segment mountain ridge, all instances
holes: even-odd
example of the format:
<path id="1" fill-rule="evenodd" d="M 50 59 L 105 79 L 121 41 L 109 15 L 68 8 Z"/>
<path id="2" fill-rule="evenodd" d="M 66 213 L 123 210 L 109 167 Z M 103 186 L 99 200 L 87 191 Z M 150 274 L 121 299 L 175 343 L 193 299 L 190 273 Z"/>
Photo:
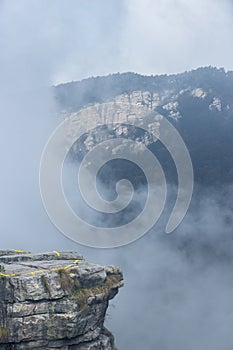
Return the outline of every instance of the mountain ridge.
<path id="1" fill-rule="evenodd" d="M 213 67 L 202 67 L 192 71 L 172 75 L 150 76 L 145 76 L 135 73 L 126 73 L 86 79 L 81 81 L 64 84 L 53 88 L 59 111 L 65 116 L 77 112 L 89 105 L 100 104 L 110 101 L 119 100 L 147 105 L 166 118 L 173 124 L 180 134 L 187 146 L 193 162 L 195 182 L 205 186 L 213 186 L 231 182 L 233 177 L 233 159 L 232 155 L 233 141 L 231 130 L 233 130 L 233 71 L 226 72 L 223 68 L 218 69 Z M 150 146 L 151 150 L 163 160 L 166 168 L 168 159 L 162 146 L 157 142 Z"/>

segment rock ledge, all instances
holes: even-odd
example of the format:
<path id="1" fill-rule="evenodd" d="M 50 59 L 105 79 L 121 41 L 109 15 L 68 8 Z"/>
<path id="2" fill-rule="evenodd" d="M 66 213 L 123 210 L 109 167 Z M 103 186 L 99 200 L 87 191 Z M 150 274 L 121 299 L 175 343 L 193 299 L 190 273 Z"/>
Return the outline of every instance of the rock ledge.
<path id="1" fill-rule="evenodd" d="M 103 325 L 109 301 L 118 293 L 118 289 L 122 286 L 123 277 L 119 268 L 111 266 L 102 266 L 85 261 L 83 257 L 73 252 L 51 252 L 34 254 L 19 250 L 0 251 L 0 350 L 54 349 L 67 350 L 114 350 L 114 339 L 110 332 L 105 329 Z"/>

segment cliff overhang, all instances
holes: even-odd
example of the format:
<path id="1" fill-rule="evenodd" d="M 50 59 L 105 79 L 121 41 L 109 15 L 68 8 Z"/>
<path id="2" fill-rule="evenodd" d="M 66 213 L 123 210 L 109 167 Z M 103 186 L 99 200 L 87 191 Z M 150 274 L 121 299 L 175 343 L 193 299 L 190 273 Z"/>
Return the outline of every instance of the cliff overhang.
<path id="1" fill-rule="evenodd" d="M 84 350 L 93 349 L 114 350 L 114 338 L 104 327 L 104 321 L 109 302 L 115 296 L 122 285 L 123 276 L 119 268 L 111 266 L 103 266 L 87 262 L 80 254 L 72 252 L 51 252 L 35 254 L 19 250 L 0 251 L 0 350 L 7 350 L 48 349 L 73 350 L 77 349 Z"/>

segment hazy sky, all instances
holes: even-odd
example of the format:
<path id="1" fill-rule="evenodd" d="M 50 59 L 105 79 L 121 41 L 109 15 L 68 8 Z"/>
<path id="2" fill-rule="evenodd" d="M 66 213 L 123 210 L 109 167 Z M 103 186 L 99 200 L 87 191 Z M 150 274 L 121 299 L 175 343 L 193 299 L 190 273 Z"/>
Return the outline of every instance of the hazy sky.
<path id="1" fill-rule="evenodd" d="M 0 23 L 1 37 L 0 41 L 1 53 L 10 49 L 12 61 L 25 59 L 30 66 L 30 61 L 36 54 L 38 59 L 37 71 L 45 75 L 54 83 L 72 80 L 77 80 L 85 77 L 106 74 L 119 71 L 133 71 L 148 74 L 179 72 L 203 65 L 223 66 L 227 69 L 233 69 L 233 4 L 231 0 L 115 0 L 69 0 L 65 1 L 59 0 L 9 0 L 0 0 Z M 11 72 L 13 78 L 15 73 L 14 67 Z M 36 67 L 27 67 L 32 70 Z"/>

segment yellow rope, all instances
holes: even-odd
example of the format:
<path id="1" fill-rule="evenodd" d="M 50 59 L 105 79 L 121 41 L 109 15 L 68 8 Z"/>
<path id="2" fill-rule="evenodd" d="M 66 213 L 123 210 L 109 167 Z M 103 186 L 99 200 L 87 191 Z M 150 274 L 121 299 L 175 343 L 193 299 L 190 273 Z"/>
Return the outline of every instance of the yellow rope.
<path id="1" fill-rule="evenodd" d="M 70 268 L 74 266 L 74 264 L 69 264 L 71 265 L 68 265 L 64 267 L 63 266 L 63 270 L 69 269 Z"/>
<path id="2" fill-rule="evenodd" d="M 33 271 L 24 273 L 26 274 L 30 274 L 35 275 L 35 274 L 44 272 L 47 270 L 37 270 Z"/>
<path id="3" fill-rule="evenodd" d="M 64 267 L 61 267 L 51 268 L 50 271 L 54 271 L 63 270 L 61 269 L 65 270 L 75 266 L 79 261 L 80 260 L 74 260 L 73 264 L 68 265 Z M 25 275 L 28 274 L 34 275 L 38 273 L 47 272 L 49 271 L 47 270 L 36 270 L 34 271 L 26 272 Z M 0 273 L 0 276 L 3 277 L 12 277 L 19 276 L 22 274 L 8 274 Z"/>
<path id="4" fill-rule="evenodd" d="M 52 251 L 59 257 L 62 255 L 57 251 Z"/>
<path id="5" fill-rule="evenodd" d="M 26 251 L 24 250 L 13 250 L 14 252 L 21 253 L 26 253 Z"/>
<path id="6" fill-rule="evenodd" d="M 6 274 L 0 273 L 0 276 L 4 277 L 11 276 L 18 276 L 18 274 Z"/>

